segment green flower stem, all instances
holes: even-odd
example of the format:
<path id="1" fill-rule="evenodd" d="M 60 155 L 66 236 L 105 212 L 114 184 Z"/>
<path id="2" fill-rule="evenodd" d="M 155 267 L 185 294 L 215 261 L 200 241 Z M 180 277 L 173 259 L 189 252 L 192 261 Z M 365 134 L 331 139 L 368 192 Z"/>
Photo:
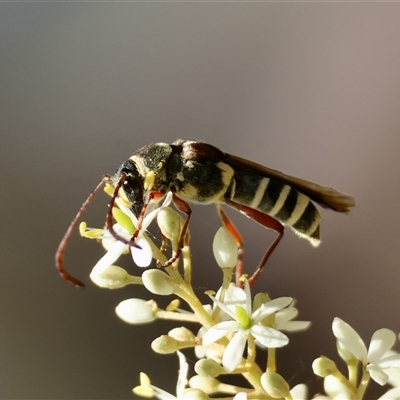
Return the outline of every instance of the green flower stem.
<path id="1" fill-rule="evenodd" d="M 250 397 L 256 399 L 264 399 L 265 392 L 261 384 L 260 379 L 263 372 L 260 368 L 256 362 L 249 362 L 249 360 L 246 360 L 246 363 L 242 363 L 235 369 L 234 374 L 241 374 L 249 383 L 259 395 L 256 397 Z M 265 398 L 270 398 L 269 396 Z"/>
<path id="2" fill-rule="evenodd" d="M 223 280 L 220 294 L 219 299 L 221 302 L 225 302 L 224 301 L 225 294 L 229 286 L 232 281 L 233 272 L 234 268 L 222 268 L 223 274 Z M 220 307 L 216 307 L 213 311 L 212 316 L 214 319 L 219 320 L 219 318 L 221 311 Z"/>
<path id="3" fill-rule="evenodd" d="M 357 389 L 356 397 L 355 398 L 356 400 L 360 400 L 364 398 L 363 397 L 370 381 L 370 375 L 368 371 L 364 370 L 360 383 Z"/>
<path id="4" fill-rule="evenodd" d="M 198 321 L 198 317 L 197 319 L 196 315 L 190 314 L 180 313 L 172 311 L 158 310 L 156 314 L 158 319 L 170 320 L 181 321 L 197 323 Z"/>
<path id="5" fill-rule="evenodd" d="M 255 340 L 253 336 L 251 335 L 249 335 L 248 340 L 248 345 L 247 354 L 248 354 L 247 358 L 247 362 L 251 363 L 252 364 L 255 362 L 256 352 Z"/>
<path id="6" fill-rule="evenodd" d="M 266 370 L 269 372 L 275 372 L 276 370 L 276 349 L 274 348 L 268 348 L 267 363 L 267 365 Z"/>
<path id="7" fill-rule="evenodd" d="M 141 277 L 137 276 L 135 276 L 128 274 L 125 280 L 128 284 L 138 284 L 143 285 L 143 281 Z"/>
<path id="8" fill-rule="evenodd" d="M 356 395 L 357 391 L 356 387 L 348 381 L 348 380 L 340 371 L 336 369 L 331 375 L 333 376 L 342 384 L 349 390 L 352 395 Z M 361 398 L 357 397 L 356 399 L 361 399 L 362 397 Z"/>
<path id="9" fill-rule="evenodd" d="M 165 264 L 168 260 L 167 258 L 153 242 L 149 237 L 146 232 L 142 232 L 143 235 L 147 241 L 150 245 L 152 252 L 154 260 L 155 259 L 161 263 L 161 264 Z"/>
<path id="10" fill-rule="evenodd" d="M 175 285 L 175 289 L 174 293 L 188 304 L 193 311 L 197 317 L 197 321 L 208 329 L 214 325 L 215 325 L 215 321 L 213 319 L 205 310 L 202 304 L 193 291 L 191 287 L 181 276 L 178 271 L 176 267 L 171 266 L 166 268 L 167 272 L 173 280 Z"/>
<path id="11" fill-rule="evenodd" d="M 188 304 L 195 314 L 196 318 L 196 321 L 200 323 L 208 329 L 215 325 L 215 321 L 205 310 L 202 304 L 193 291 L 191 286 L 183 279 L 176 268 L 171 266 L 172 267 L 165 268 L 173 280 L 176 286 L 174 293 Z M 260 383 L 260 377 L 263 372 L 256 363 L 252 362 L 246 364 L 245 370 L 241 372 L 246 380 L 257 390 L 262 391 L 262 387 Z M 229 342 L 227 338 L 223 339 L 218 340 L 221 345 L 226 346 Z"/>
<path id="12" fill-rule="evenodd" d="M 183 260 L 183 264 L 184 280 L 186 284 L 190 285 L 191 283 L 191 277 L 192 273 L 191 262 L 190 247 L 186 245 L 182 248 L 181 252 Z"/>
<path id="13" fill-rule="evenodd" d="M 183 279 L 176 268 L 172 267 L 165 268 L 175 283 L 176 287 L 174 293 L 187 303 L 196 315 L 197 321 L 208 329 L 215 325 L 215 321 L 205 310 L 202 304 L 193 291 L 191 286 Z M 243 371 L 240 371 L 244 377 L 256 390 L 263 391 L 260 381 L 260 378 L 263 372 L 255 362 L 247 362 Z M 221 345 L 226 346 L 229 342 L 227 338 L 218 340 Z"/>
<path id="14" fill-rule="evenodd" d="M 348 369 L 349 382 L 350 382 L 355 388 L 357 384 L 358 372 L 358 361 L 357 359 L 353 359 L 353 360 L 347 363 Z"/>

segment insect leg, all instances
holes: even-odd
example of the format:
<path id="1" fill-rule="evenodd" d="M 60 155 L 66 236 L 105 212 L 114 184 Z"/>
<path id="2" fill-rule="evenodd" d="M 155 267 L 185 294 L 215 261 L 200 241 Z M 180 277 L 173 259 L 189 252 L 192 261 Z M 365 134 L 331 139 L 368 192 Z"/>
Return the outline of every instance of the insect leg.
<path id="1" fill-rule="evenodd" d="M 232 234 L 238 246 L 237 262 L 236 267 L 235 274 L 235 278 L 237 286 L 242 287 L 243 285 L 241 279 L 243 272 L 243 241 L 238 231 L 231 220 L 228 217 L 219 204 L 216 204 L 217 211 L 224 227 Z"/>
<path id="2" fill-rule="evenodd" d="M 89 195 L 85 201 L 82 205 L 77 214 L 71 223 L 66 232 L 63 238 L 60 243 L 55 256 L 56 263 L 56 267 L 63 278 L 68 281 L 77 286 L 85 287 L 84 283 L 73 277 L 65 270 L 64 263 L 64 254 L 68 243 L 71 237 L 72 233 L 76 226 L 79 220 L 82 215 L 86 210 L 88 206 L 98 192 L 102 186 L 110 180 L 110 176 L 105 174 L 102 179 L 92 192 Z"/>
<path id="3" fill-rule="evenodd" d="M 165 255 L 167 247 L 167 239 L 162 233 L 162 243 L 160 248 L 160 252 L 164 255 Z M 157 259 L 156 264 L 157 268 L 162 268 L 164 267 L 162 263 L 158 260 Z"/>
<path id="4" fill-rule="evenodd" d="M 284 233 L 284 228 L 282 224 L 278 221 L 270 216 L 257 210 L 251 208 L 231 201 L 232 200 L 226 199 L 226 204 L 236 209 L 248 217 L 254 220 L 260 224 L 268 229 L 272 229 L 278 233 L 278 237 L 274 241 L 267 250 L 262 259 L 257 269 L 254 273 L 249 280 L 250 286 L 253 285 L 258 278 L 262 271 L 267 261 L 271 254 L 282 238 Z"/>
<path id="5" fill-rule="evenodd" d="M 166 267 L 174 263 L 179 257 L 181 253 L 182 248 L 184 247 L 187 234 L 187 231 L 192 212 L 190 205 L 186 202 L 178 197 L 174 193 L 172 200 L 177 209 L 181 212 L 187 215 L 187 217 L 183 226 L 176 253 L 162 266 Z"/>

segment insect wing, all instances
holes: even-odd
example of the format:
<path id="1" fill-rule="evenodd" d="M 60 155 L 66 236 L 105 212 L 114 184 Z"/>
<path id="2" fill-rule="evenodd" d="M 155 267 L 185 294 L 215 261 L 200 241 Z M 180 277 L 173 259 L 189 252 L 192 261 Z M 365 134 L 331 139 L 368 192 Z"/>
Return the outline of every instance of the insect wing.
<path id="1" fill-rule="evenodd" d="M 351 208 L 355 206 L 355 200 L 353 197 L 340 192 L 331 187 L 323 186 L 317 184 L 303 179 L 291 176 L 248 160 L 231 154 L 226 154 L 227 158 L 225 162 L 231 166 L 236 170 L 263 176 L 275 178 L 281 180 L 306 195 L 312 200 L 318 203 L 323 207 L 332 209 L 333 211 L 348 213 Z"/>

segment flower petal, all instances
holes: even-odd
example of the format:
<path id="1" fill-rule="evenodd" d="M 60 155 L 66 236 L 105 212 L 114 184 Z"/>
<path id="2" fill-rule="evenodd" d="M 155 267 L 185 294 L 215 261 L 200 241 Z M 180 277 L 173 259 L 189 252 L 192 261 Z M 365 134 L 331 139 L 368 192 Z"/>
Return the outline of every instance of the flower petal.
<path id="1" fill-rule="evenodd" d="M 102 273 L 105 270 L 116 261 L 125 250 L 127 247 L 125 244 L 119 241 L 116 241 L 104 255 L 96 264 L 92 270 L 91 274 L 90 275 L 94 274 L 94 275 Z"/>
<path id="2" fill-rule="evenodd" d="M 152 251 L 150 245 L 140 231 L 135 242 L 140 248 L 134 246 L 130 247 L 133 260 L 137 266 L 141 267 L 145 267 L 149 266 L 152 260 Z"/>
<path id="3" fill-rule="evenodd" d="M 237 308 L 234 305 L 230 307 L 226 306 L 225 304 L 221 302 L 213 296 L 209 295 L 209 297 L 213 300 L 214 304 L 215 305 L 216 305 L 223 311 L 231 317 L 231 318 L 235 320 L 236 318 L 235 308 Z"/>
<path id="4" fill-rule="evenodd" d="M 279 326 L 295 318 L 298 314 L 298 310 L 294 307 L 290 307 L 282 310 L 276 313 L 275 318 L 275 326 Z"/>
<path id="5" fill-rule="evenodd" d="M 308 329 L 312 322 L 308 321 L 289 321 L 281 325 L 275 324 L 277 329 L 285 331 L 300 331 Z"/>
<path id="6" fill-rule="evenodd" d="M 267 317 L 267 316 L 272 314 L 286 307 L 290 304 L 292 303 L 293 299 L 290 297 L 280 297 L 263 304 L 253 313 L 252 317 L 255 323 L 257 323 Z"/>
<path id="7" fill-rule="evenodd" d="M 178 377 L 176 390 L 177 398 L 179 398 L 183 397 L 186 385 L 187 380 L 187 376 L 189 367 L 185 357 L 180 351 L 176 351 L 179 358 L 179 373 Z"/>
<path id="8" fill-rule="evenodd" d="M 234 321 L 224 321 L 220 323 L 219 323 L 212 327 L 204 334 L 203 339 L 203 345 L 207 345 L 213 343 L 223 337 L 232 332 L 234 332 L 240 329 L 241 329 L 240 325 L 238 322 Z"/>
<path id="9" fill-rule="evenodd" d="M 353 354 L 356 358 L 360 360 L 365 364 L 367 361 L 367 350 L 365 345 L 361 338 L 355 330 L 349 325 L 339 318 L 335 317 L 333 322 L 332 327 L 333 332 L 336 338 L 341 342 L 343 346 Z"/>
<path id="10" fill-rule="evenodd" d="M 300 400 L 307 400 L 308 393 L 308 389 L 306 385 L 304 384 L 299 384 L 295 386 L 290 390 L 290 394 L 291 394 L 293 399 Z"/>
<path id="11" fill-rule="evenodd" d="M 386 384 L 388 380 L 388 375 L 378 366 L 373 364 L 369 364 L 366 368 L 368 372 L 369 372 L 372 379 L 382 386 Z"/>
<path id="12" fill-rule="evenodd" d="M 289 341 L 288 337 L 284 334 L 277 330 L 276 329 L 260 325 L 254 325 L 250 330 L 250 332 L 258 342 L 262 345 L 266 347 L 273 348 L 277 348 L 285 346 Z"/>
<path id="13" fill-rule="evenodd" d="M 396 368 L 400 368 L 400 354 L 394 354 L 383 358 L 377 363 L 380 367 L 384 369 L 392 367 Z M 397 378 L 398 386 L 400 386 L 400 373 L 394 371 L 394 374 L 398 373 Z"/>
<path id="14" fill-rule="evenodd" d="M 233 372 L 240 363 L 242 359 L 243 353 L 247 340 L 248 336 L 248 332 L 240 330 L 235 334 L 224 351 L 223 358 L 222 362 L 224 367 L 227 372 Z"/>
<path id="15" fill-rule="evenodd" d="M 383 328 L 376 331 L 372 336 L 368 352 L 368 361 L 374 364 L 378 363 L 380 359 L 384 356 L 387 351 L 391 349 L 396 339 L 395 333 L 389 329 Z"/>
<path id="16" fill-rule="evenodd" d="M 245 308 L 248 315 L 251 315 L 252 313 L 252 302 L 250 286 L 248 280 L 246 279 L 244 283 L 244 289 L 246 296 L 246 304 Z"/>

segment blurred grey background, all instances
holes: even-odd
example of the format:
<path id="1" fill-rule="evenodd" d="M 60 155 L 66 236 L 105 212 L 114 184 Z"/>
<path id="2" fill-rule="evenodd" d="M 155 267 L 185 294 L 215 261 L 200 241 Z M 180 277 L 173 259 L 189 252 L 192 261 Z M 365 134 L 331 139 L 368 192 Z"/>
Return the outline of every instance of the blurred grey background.
<path id="1" fill-rule="evenodd" d="M 400 3 L 331 3 L 115 2 L 0 3 L 0 108 L 2 190 L 1 194 L 0 397 L 10 399 L 132 399 L 131 388 L 137 385 L 139 371 L 148 371 L 153 383 L 174 393 L 177 367 L 176 357 L 154 355 L 149 347 L 152 339 L 176 325 L 159 322 L 136 327 L 123 324 L 113 313 L 118 302 L 129 297 L 152 298 L 137 286 L 114 291 L 97 288 L 89 281 L 89 272 L 103 251 L 96 243 L 80 239 L 76 232 L 65 257 L 69 271 L 87 283 L 86 290 L 77 290 L 59 277 L 54 267 L 54 251 L 81 203 L 105 173 L 111 173 L 138 148 L 150 142 L 171 142 L 180 137 L 204 140 L 230 152 L 297 176 L 331 186 L 357 197 L 357 208 L 348 216 L 323 210 L 322 243 L 316 250 L 288 230 L 255 288 L 276 296 L 295 296 L 301 319 L 314 321 L 310 331 L 293 335 L 288 347 L 278 352 L 278 367 L 292 385 L 305 381 L 316 391 L 322 381 L 312 375 L 310 364 L 320 354 L 335 356 L 335 344 L 330 327 L 335 315 L 350 323 L 368 341 L 373 331 L 384 326 L 399 332 L 399 243 L 400 45 Z M 212 257 L 211 242 L 219 223 L 212 206 L 195 208 L 191 229 L 196 288 L 201 292 L 218 287 L 221 275 Z M 247 243 L 244 263 L 250 272 L 275 235 L 236 213 L 230 213 Z M 92 227 L 103 224 L 108 199 L 102 195 L 95 200 L 84 218 Z M 127 262 L 132 274 L 141 272 Z M 160 298 L 159 303 L 165 305 L 170 299 Z"/>

